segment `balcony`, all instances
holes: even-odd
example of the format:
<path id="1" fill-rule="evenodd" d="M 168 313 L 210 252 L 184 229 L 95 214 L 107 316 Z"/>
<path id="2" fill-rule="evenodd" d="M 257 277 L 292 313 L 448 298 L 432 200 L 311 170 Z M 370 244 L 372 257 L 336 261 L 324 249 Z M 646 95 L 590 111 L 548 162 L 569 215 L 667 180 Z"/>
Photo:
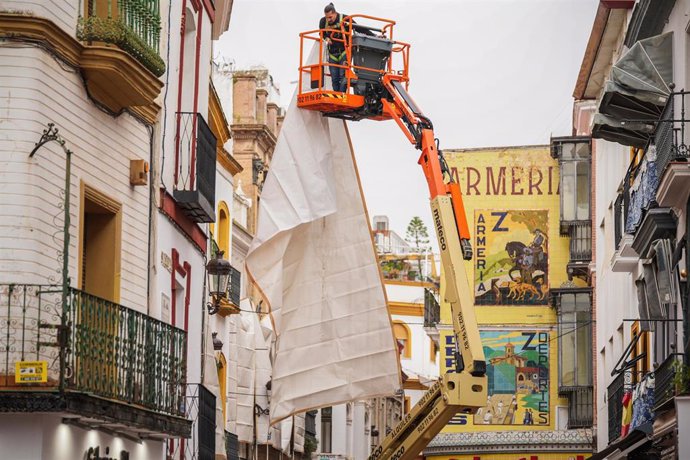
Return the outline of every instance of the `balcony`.
<path id="1" fill-rule="evenodd" d="M 567 267 L 569 276 L 577 276 L 587 281 L 589 280 L 589 264 L 592 258 L 592 239 L 591 220 L 583 221 L 571 222 L 568 227 L 568 231 L 570 239 L 569 261 Z"/>
<path id="2" fill-rule="evenodd" d="M 625 233 L 624 222 L 625 224 L 626 214 L 624 196 L 622 192 L 618 197 L 614 204 L 614 241 L 616 249 L 612 257 L 611 266 L 613 272 L 630 272 L 637 266 L 639 259 L 639 255 L 632 248 L 633 236 L 629 234 Z"/>
<path id="3" fill-rule="evenodd" d="M 655 381 L 654 394 L 654 410 L 659 411 L 673 405 L 673 400 L 677 392 L 687 391 L 687 389 L 676 388 L 675 377 L 682 362 L 683 354 L 677 353 L 672 353 L 664 361 L 654 372 Z"/>
<path id="4" fill-rule="evenodd" d="M 232 433 L 228 431 L 225 431 L 225 442 L 226 460 L 239 460 L 239 442 L 237 434 Z"/>
<path id="5" fill-rule="evenodd" d="M 440 305 L 432 291 L 428 289 L 424 289 L 424 297 L 425 301 L 424 306 L 424 328 L 434 328 L 440 321 Z"/>
<path id="6" fill-rule="evenodd" d="M 186 112 L 177 112 L 177 126 L 175 139 L 176 149 L 173 197 L 184 212 L 193 221 L 199 223 L 215 222 L 216 143 L 216 139 L 201 114 Z"/>
<path id="7" fill-rule="evenodd" d="M 424 293 L 424 324 L 423 326 L 426 332 L 429 336 L 437 345 L 439 344 L 440 336 L 438 325 L 441 321 L 440 312 L 440 305 L 433 292 L 429 289 L 425 288 Z"/>
<path id="8" fill-rule="evenodd" d="M 58 285 L 0 285 L 1 320 L 0 325 L 0 412 L 62 412 L 71 423 L 88 428 L 106 429 L 129 436 L 164 438 L 189 435 L 191 425 L 184 417 L 184 405 L 186 374 L 186 332 L 136 311 L 72 288 L 63 291 Z"/>
<path id="9" fill-rule="evenodd" d="M 87 0 L 84 7 L 85 15 L 79 19 L 77 30 L 77 39 L 84 43 L 79 62 L 90 95 L 114 113 L 118 113 L 127 108 L 136 110 L 149 121 L 154 123 L 159 108 L 154 102 L 162 87 L 162 83 L 158 78 L 165 72 L 165 64 L 159 53 L 159 47 L 161 24 L 159 0 Z"/>
<path id="10" fill-rule="evenodd" d="M 690 93 L 686 92 L 673 93 L 657 129 L 657 157 L 656 161 L 657 169 L 660 180 L 657 195 L 657 200 L 660 206 L 679 208 L 683 209 L 687 201 L 690 189 L 687 184 L 690 179 L 690 148 L 686 131 L 686 125 L 690 120 L 685 120 L 685 102 Z"/>
<path id="11" fill-rule="evenodd" d="M 583 386 L 563 387 L 559 388 L 559 394 L 566 396 L 568 399 L 568 429 L 588 428 L 592 427 L 594 410 L 593 403 L 593 388 L 590 384 L 589 386 Z"/>
<path id="12" fill-rule="evenodd" d="M 168 458 L 175 458 L 203 460 L 215 460 L 216 398 L 203 384 L 187 384 L 186 389 L 186 395 L 182 404 L 185 415 L 191 424 L 191 434 L 188 440 L 175 439 L 170 444 L 171 454 Z M 228 441 L 227 437 L 228 433 L 226 431 L 226 451 Z"/>
<path id="13" fill-rule="evenodd" d="M 77 34 L 79 40 L 92 44 L 103 44 L 114 45 L 126 52 L 136 59 L 148 70 L 157 77 L 163 75 L 165 68 L 165 64 L 159 53 L 161 22 L 159 11 L 159 0 L 86 0 L 86 16 L 79 19 Z"/>
<path id="14" fill-rule="evenodd" d="M 615 378 L 611 384 L 607 387 L 608 415 L 608 440 L 609 444 L 615 442 L 621 435 L 622 426 L 623 398 L 624 393 L 627 387 L 625 381 L 625 372 L 620 372 Z"/>
<path id="15" fill-rule="evenodd" d="M 230 279 L 228 289 L 228 294 L 227 299 L 222 299 L 219 307 L 218 314 L 225 317 L 232 314 L 236 314 L 240 312 L 240 303 L 241 281 L 241 273 L 233 267 L 231 267 Z"/>

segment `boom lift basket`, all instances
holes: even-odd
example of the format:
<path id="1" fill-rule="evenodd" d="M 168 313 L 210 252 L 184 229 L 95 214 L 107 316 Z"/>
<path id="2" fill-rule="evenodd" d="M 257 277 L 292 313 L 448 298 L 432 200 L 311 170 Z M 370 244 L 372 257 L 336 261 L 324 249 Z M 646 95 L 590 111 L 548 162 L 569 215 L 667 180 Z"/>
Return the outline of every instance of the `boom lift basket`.
<path id="1" fill-rule="evenodd" d="M 391 114 L 385 113 L 376 97 L 383 93 L 382 84 L 383 77 L 387 75 L 392 76 L 407 87 L 408 80 L 409 44 L 393 41 L 393 33 L 394 21 L 363 15 L 354 15 L 343 18 L 340 31 L 335 34 L 333 29 L 313 30 L 300 34 L 300 56 L 298 102 L 298 107 L 322 112 L 328 116 L 356 120 L 364 118 L 379 120 L 392 119 Z M 341 64 L 328 62 L 326 37 L 342 43 L 345 49 L 345 58 Z M 344 92 L 331 90 L 330 82 L 331 71 L 336 68 L 343 68 L 347 87 Z M 318 57 L 312 62 L 306 62 L 309 58 L 305 55 L 314 43 L 318 44 Z M 354 19 L 368 21 L 376 26 L 367 26 L 356 23 Z M 369 32 L 379 33 L 379 36 L 368 35 Z"/>

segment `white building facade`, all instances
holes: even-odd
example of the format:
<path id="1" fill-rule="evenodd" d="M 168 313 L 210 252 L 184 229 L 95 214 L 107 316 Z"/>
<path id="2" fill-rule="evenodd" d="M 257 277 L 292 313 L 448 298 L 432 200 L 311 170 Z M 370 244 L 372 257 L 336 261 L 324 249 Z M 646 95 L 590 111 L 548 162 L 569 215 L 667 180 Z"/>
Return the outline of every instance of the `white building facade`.
<path id="1" fill-rule="evenodd" d="M 688 387 L 683 377 L 688 365 L 687 332 L 687 203 L 690 187 L 688 182 L 683 89 L 690 83 L 687 67 L 687 19 L 690 3 L 684 0 L 655 2 L 641 1 L 600 3 L 575 90 L 574 127 L 578 135 L 592 136 L 592 181 L 594 204 L 595 277 L 595 418 L 597 441 L 595 458 L 687 458 L 690 454 L 690 446 L 682 434 L 688 432 Z M 638 88 L 635 82 L 650 81 L 660 89 Z M 634 79 L 624 83 L 621 71 L 626 65 Z"/>
<path id="2" fill-rule="evenodd" d="M 193 434 L 193 421 L 189 416 L 188 383 L 200 383 L 205 299 L 206 228 L 183 212 L 179 192 L 198 189 L 194 181 L 180 182 L 185 170 L 197 172 L 198 161 L 184 154 L 184 142 L 195 145 L 199 132 L 185 138 L 179 129 L 180 112 L 208 113 L 211 40 L 227 29 L 232 1 L 147 2 L 132 0 L 80 3 L 46 0 L 38 2 L 3 2 L 0 18 L 3 108 L 0 148 L 8 166 L 0 172 L 1 218 L 5 229 L 0 266 L 0 293 L 8 320 L 0 326 L 4 363 L 0 373 L 0 449 L 3 457 L 21 459 L 121 458 L 136 459 L 182 458 L 182 451 L 170 439 L 187 439 Z M 202 174 L 215 169 L 215 153 L 199 169 Z M 224 445 L 216 452 L 225 458 Z"/>

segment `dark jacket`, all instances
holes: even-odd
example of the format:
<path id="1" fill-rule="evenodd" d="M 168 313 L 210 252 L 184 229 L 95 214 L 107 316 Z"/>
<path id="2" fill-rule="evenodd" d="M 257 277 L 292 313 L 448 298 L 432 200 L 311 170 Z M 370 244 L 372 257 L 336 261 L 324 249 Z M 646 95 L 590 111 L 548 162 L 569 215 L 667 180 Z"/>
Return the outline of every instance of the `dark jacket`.
<path id="1" fill-rule="evenodd" d="M 333 32 L 323 32 L 323 39 L 331 38 L 331 43 L 328 47 L 329 54 L 336 55 L 340 55 L 345 49 L 343 42 L 337 40 L 342 40 L 342 34 L 334 31 L 340 31 L 341 27 L 341 22 L 346 15 L 339 13 L 335 24 L 328 24 L 326 18 L 322 17 L 319 24 L 319 29 L 333 29 Z M 345 27 L 348 27 L 347 23 L 344 23 Z"/>

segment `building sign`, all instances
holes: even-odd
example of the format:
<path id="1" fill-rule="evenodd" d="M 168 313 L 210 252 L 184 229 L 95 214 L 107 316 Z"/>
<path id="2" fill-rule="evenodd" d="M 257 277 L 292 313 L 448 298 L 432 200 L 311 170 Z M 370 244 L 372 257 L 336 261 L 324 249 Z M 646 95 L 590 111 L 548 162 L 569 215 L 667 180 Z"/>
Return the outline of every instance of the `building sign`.
<path id="1" fill-rule="evenodd" d="M 474 275 L 475 305 L 546 305 L 548 301 L 549 272 L 548 243 L 548 210 L 475 210 L 475 239 L 476 251 Z"/>
<path id="2" fill-rule="evenodd" d="M 486 425 L 549 425 L 550 418 L 549 399 L 550 382 L 549 373 L 549 331 L 480 331 L 487 362 L 488 390 L 487 405 L 474 415 L 474 423 Z"/>
<path id="3" fill-rule="evenodd" d="M 530 428 L 534 426 L 551 426 L 550 392 L 551 388 L 551 366 L 550 333 L 546 330 L 511 330 L 493 331 L 479 331 L 486 357 L 488 388 L 487 404 L 473 416 L 458 414 L 449 422 L 449 426 L 476 425 L 515 425 Z M 444 340 L 442 371 L 447 372 L 454 372 L 454 336 L 446 333 Z"/>
<path id="4" fill-rule="evenodd" d="M 47 361 L 17 361 L 15 364 L 15 383 L 46 383 L 48 375 L 47 370 Z"/>
<path id="5" fill-rule="evenodd" d="M 568 405 L 566 400 L 559 397 L 557 381 L 558 369 L 557 313 L 549 304 L 549 289 L 568 282 L 569 240 L 560 235 L 559 163 L 551 157 L 548 146 L 513 147 L 459 150 L 446 149 L 444 153 L 452 176 L 460 183 L 475 256 L 472 261 L 466 261 L 487 368 L 488 399 L 476 415 L 457 414 L 443 431 L 458 433 L 527 431 L 550 431 L 556 429 L 555 407 Z M 455 345 L 452 330 L 440 330 L 441 372 L 452 372 L 455 368 Z M 448 324 L 452 322 L 449 304 L 441 302 L 441 323 Z M 514 460 L 531 455 L 515 453 L 504 458 Z M 480 448 L 476 455 L 482 458 L 500 458 L 481 453 Z M 559 454 L 558 459 L 568 458 Z"/>

